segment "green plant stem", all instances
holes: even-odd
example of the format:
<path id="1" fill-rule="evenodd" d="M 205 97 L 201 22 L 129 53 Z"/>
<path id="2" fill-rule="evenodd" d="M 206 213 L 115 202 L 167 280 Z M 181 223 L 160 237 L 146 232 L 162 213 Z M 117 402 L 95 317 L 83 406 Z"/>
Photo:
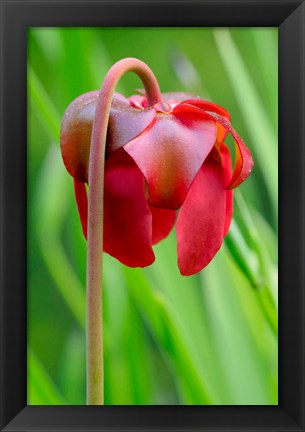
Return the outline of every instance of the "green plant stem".
<path id="1" fill-rule="evenodd" d="M 139 60 L 131 58 L 126 58 L 113 65 L 107 74 L 100 90 L 92 132 L 89 165 L 88 232 L 87 271 L 87 307 L 86 324 L 87 356 L 87 405 L 103 405 L 104 399 L 103 346 L 102 315 L 102 264 L 103 242 L 103 221 L 104 175 L 106 137 L 112 98 L 117 84 L 122 75 L 129 71 L 136 73 L 140 78 L 144 85 L 149 106 L 162 102 L 161 94 L 158 83 L 154 75 L 147 65 Z"/>

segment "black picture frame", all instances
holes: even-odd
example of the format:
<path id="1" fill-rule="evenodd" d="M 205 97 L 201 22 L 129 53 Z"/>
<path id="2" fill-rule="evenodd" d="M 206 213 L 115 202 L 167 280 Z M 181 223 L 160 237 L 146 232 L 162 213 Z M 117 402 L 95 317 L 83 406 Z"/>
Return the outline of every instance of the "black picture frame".
<path id="1" fill-rule="evenodd" d="M 305 2 L 298 0 L 220 0 L 143 2 L 135 1 L 80 1 L 76 0 L 56 1 L 1 0 L 1 7 L 1 245 L 1 387 L 0 426 L 2 431 L 70 430 L 131 431 L 149 430 L 168 431 L 201 430 L 304 431 L 304 253 L 304 208 L 305 160 L 304 156 L 305 88 Z M 26 63 L 27 58 L 26 45 L 27 28 L 37 26 L 176 26 L 277 26 L 279 30 L 279 260 L 279 406 L 36 406 L 27 406 L 26 372 L 27 237 L 26 233 L 27 219 L 26 168 L 27 163 L 26 128 L 27 96 Z"/>

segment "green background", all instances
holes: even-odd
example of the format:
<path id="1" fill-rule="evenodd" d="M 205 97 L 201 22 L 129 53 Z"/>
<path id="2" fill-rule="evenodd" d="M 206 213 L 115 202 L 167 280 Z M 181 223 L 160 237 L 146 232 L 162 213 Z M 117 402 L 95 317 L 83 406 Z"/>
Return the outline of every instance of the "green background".
<path id="1" fill-rule="evenodd" d="M 277 83 L 278 77 L 277 30 L 263 28 L 245 29 L 161 28 L 31 28 L 28 34 L 28 404 L 85 404 L 85 285 L 86 243 L 83 237 L 74 199 L 72 179 L 64 168 L 59 147 L 59 136 L 61 117 L 68 104 L 80 94 L 99 88 L 107 71 L 115 61 L 125 57 L 136 57 L 147 63 L 156 75 L 162 91 L 189 91 L 223 106 L 230 112 L 233 125 L 253 153 L 255 167 L 249 179 L 235 193 L 234 219 L 229 233 L 220 252 L 202 272 L 191 277 L 180 277 L 176 262 L 176 246 L 175 231 L 155 248 L 156 262 L 146 269 L 129 269 L 108 255 L 104 254 L 104 302 L 103 306 L 105 377 L 105 404 L 176 404 L 255 405 L 278 404 L 277 303 L 277 152 Z M 126 74 L 119 83 L 117 90 L 129 97 L 142 84 L 134 74 Z"/>

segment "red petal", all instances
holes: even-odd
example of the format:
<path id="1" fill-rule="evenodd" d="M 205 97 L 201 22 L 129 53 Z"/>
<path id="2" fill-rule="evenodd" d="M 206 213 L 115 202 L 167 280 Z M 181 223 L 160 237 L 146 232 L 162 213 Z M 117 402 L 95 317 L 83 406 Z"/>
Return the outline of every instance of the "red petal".
<path id="1" fill-rule="evenodd" d="M 250 151 L 241 138 L 233 128 L 229 122 L 221 116 L 215 113 L 208 113 L 229 132 L 233 136 L 236 146 L 236 153 L 234 171 L 230 183 L 227 187 L 229 190 L 238 186 L 248 177 L 252 170 L 253 166 L 253 160 Z"/>
<path id="2" fill-rule="evenodd" d="M 232 174 L 232 164 L 230 152 L 226 145 L 220 143 L 220 152 L 225 181 L 225 187 L 229 184 Z M 229 230 L 232 219 L 233 211 L 233 190 L 226 190 L 226 208 L 224 228 L 224 237 L 226 236 Z"/>
<path id="3" fill-rule="evenodd" d="M 85 183 L 79 181 L 75 179 L 74 180 L 74 189 L 77 206 L 81 222 L 83 234 L 87 240 L 87 232 L 88 210 L 88 203 L 86 187 Z"/>
<path id="4" fill-rule="evenodd" d="M 139 109 L 132 106 L 126 98 L 126 102 L 122 98 L 114 97 L 112 103 L 107 135 L 107 153 L 118 149 L 136 137 L 146 129 L 153 120 L 156 114 L 155 108 L 142 109 L 144 108 Z"/>
<path id="5" fill-rule="evenodd" d="M 230 114 L 222 107 L 211 102 L 200 99 L 194 99 L 185 101 L 188 104 L 194 105 L 195 106 L 206 111 L 209 111 L 214 112 L 220 115 L 230 122 Z M 224 141 L 226 137 L 228 132 L 227 131 L 222 125 L 218 123 L 217 126 L 217 139 L 220 143 Z"/>
<path id="6" fill-rule="evenodd" d="M 94 120 L 96 104 L 98 96 L 98 91 L 93 91 L 80 96 L 71 103 L 65 112 L 62 122 L 60 136 L 60 142 L 63 159 L 67 170 L 73 177 L 81 182 L 86 183 L 88 180 L 88 167 L 91 135 L 93 120 Z"/>
<path id="7" fill-rule="evenodd" d="M 194 178 L 214 144 L 216 136 L 216 127 L 214 122 L 200 110 L 186 105 L 186 109 L 178 109 L 179 104 L 171 114 L 163 113 L 157 114 L 154 122 L 145 132 L 123 147 L 132 157 L 144 175 L 148 183 L 149 201 L 153 206 L 173 210 L 179 208 L 183 201 Z"/>
<path id="8" fill-rule="evenodd" d="M 176 211 L 164 209 L 157 208 L 152 206 L 149 206 L 152 216 L 152 244 L 156 244 L 168 236 L 173 227 L 175 223 L 176 217 Z"/>
<path id="9" fill-rule="evenodd" d="M 230 228 L 231 222 L 232 222 L 233 210 L 234 195 L 233 190 L 226 190 L 226 211 L 224 227 L 224 237 L 226 236 Z"/>
<path id="10" fill-rule="evenodd" d="M 60 140 L 63 159 L 68 172 L 75 178 L 80 181 L 86 183 L 88 182 L 88 171 L 90 148 L 91 134 L 99 91 L 93 91 L 80 96 L 71 103 L 65 112 L 62 123 Z M 155 108 L 139 109 L 133 108 L 125 97 L 117 93 L 115 93 L 113 98 L 109 121 L 107 137 L 107 145 L 106 149 L 107 153 L 116 150 L 138 135 L 151 123 L 155 116 Z"/>
<path id="11" fill-rule="evenodd" d="M 213 118 L 231 134 L 234 139 L 236 146 L 236 153 L 234 170 L 233 175 L 229 184 L 226 188 L 230 189 L 234 188 L 240 185 L 248 177 L 252 170 L 254 163 L 250 151 L 241 138 L 233 128 L 229 121 L 217 113 L 209 111 L 204 111 L 207 115 Z M 183 103 L 178 106 L 186 105 L 186 103 Z"/>
<path id="12" fill-rule="evenodd" d="M 200 271 L 210 262 L 222 245 L 223 237 L 225 214 L 225 187 L 223 171 L 221 165 L 212 158 L 208 158 L 198 173 L 180 210 L 177 221 L 178 263 L 179 268 L 182 275 L 191 275 Z"/>
<path id="13" fill-rule="evenodd" d="M 104 250 L 108 253 L 116 258 L 124 264 L 131 267 L 144 267 L 150 265 L 155 260 L 152 248 L 152 218 L 145 195 L 144 184 L 144 177 L 132 159 L 122 149 L 112 154 L 107 160 L 105 168 L 104 211 Z"/>

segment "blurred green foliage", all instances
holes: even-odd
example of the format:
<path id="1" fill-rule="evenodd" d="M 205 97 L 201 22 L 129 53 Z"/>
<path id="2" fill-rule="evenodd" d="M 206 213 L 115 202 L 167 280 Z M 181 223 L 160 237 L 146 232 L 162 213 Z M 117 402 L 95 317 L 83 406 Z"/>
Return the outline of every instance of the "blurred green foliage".
<path id="1" fill-rule="evenodd" d="M 72 180 L 64 168 L 59 148 L 59 134 L 61 117 L 68 104 L 81 93 L 99 88 L 107 70 L 116 61 L 125 57 L 136 57 L 148 63 L 159 81 L 162 91 L 190 91 L 227 108 L 231 115 L 233 124 L 251 150 L 255 161 L 255 168 L 251 176 L 236 192 L 234 220 L 223 247 L 209 266 L 193 277 L 181 277 L 176 264 L 175 233 L 155 247 L 156 262 L 144 270 L 127 268 L 106 254 L 104 258 L 104 324 L 105 394 L 106 404 L 214 404 L 259 405 L 278 404 L 277 304 L 277 152 L 277 78 L 277 30 L 265 28 L 244 29 L 164 28 L 31 28 L 28 33 L 28 354 L 28 404 L 85 404 L 85 285 L 86 243 L 82 234 L 73 194 Z M 141 86 L 136 76 L 127 73 L 120 82 L 117 90 L 128 96 Z"/>

